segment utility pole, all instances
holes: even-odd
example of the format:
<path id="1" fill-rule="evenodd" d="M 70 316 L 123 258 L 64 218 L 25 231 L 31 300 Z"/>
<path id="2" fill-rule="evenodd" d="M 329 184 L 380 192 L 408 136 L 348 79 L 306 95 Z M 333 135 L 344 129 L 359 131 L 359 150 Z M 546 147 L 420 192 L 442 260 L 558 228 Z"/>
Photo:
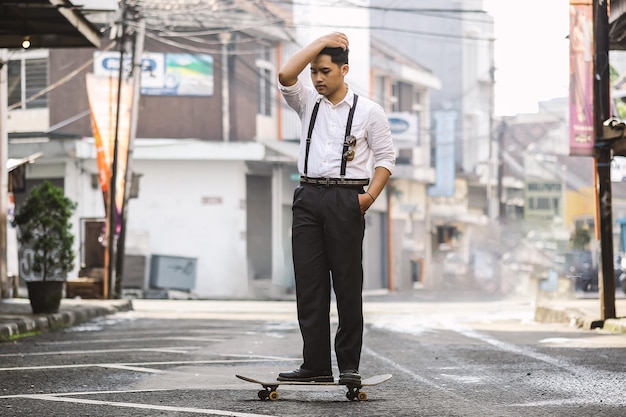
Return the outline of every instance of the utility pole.
<path id="1" fill-rule="evenodd" d="M 8 96 L 7 89 L 8 82 L 7 59 L 6 49 L 0 49 L 0 298 L 8 298 L 7 257 L 7 214 L 8 200 L 7 196 L 8 190 L 8 175 L 5 161 L 8 159 L 8 136 L 6 123 L 7 119 Z"/>
<path id="2" fill-rule="evenodd" d="M 594 99 L 594 131 L 596 139 L 594 156 L 597 174 L 601 255 L 602 279 L 600 287 L 601 313 L 601 320 L 616 318 L 615 301 L 615 284 L 613 264 L 612 201 L 612 191 L 610 166 L 612 155 L 611 143 L 603 138 L 603 122 L 610 118 L 610 91 L 608 13 L 607 0 L 593 0 L 594 43 L 595 47 L 593 101 Z"/>
<path id="3" fill-rule="evenodd" d="M 132 156 L 134 148 L 134 141 L 136 137 L 141 83 L 142 71 L 142 57 L 144 48 L 145 26 L 145 21 L 141 19 L 137 10 L 134 10 L 133 20 L 138 20 L 138 27 L 135 33 L 132 66 L 133 89 L 130 128 L 125 177 L 125 186 L 124 195 L 120 218 L 121 229 L 117 244 L 116 271 L 116 287 L 121 295 L 125 255 L 126 227 L 128 215 L 128 203 L 132 181 L 133 172 L 132 167 Z"/>
<path id="4" fill-rule="evenodd" d="M 504 175 L 504 136 L 507 130 L 506 119 L 503 117 L 498 128 L 497 141 L 498 150 L 497 163 L 497 188 L 498 210 L 498 216 L 500 224 L 504 224 L 507 222 L 506 213 L 506 205 L 504 193 L 503 179 Z"/>
<path id="5" fill-rule="evenodd" d="M 220 41 L 222 45 L 222 69 L 221 67 L 222 76 L 222 138 L 224 142 L 230 142 L 230 105 L 229 82 L 229 46 L 232 36 L 230 32 L 223 32 L 219 34 Z"/>
<path id="6" fill-rule="evenodd" d="M 121 97 L 123 78 L 124 46 L 125 47 L 127 25 L 126 20 L 127 6 L 125 0 L 121 5 L 122 9 L 121 18 L 121 33 L 118 37 L 120 58 L 119 62 L 117 100 L 112 164 L 111 174 L 109 187 L 107 220 L 108 224 L 107 231 L 107 256 L 104 258 L 107 263 L 106 274 L 107 285 L 108 292 L 104 295 L 110 298 L 115 298 L 121 289 L 115 287 L 115 264 L 117 221 L 118 220 L 116 204 L 116 190 L 118 155 L 118 150 L 120 117 Z"/>

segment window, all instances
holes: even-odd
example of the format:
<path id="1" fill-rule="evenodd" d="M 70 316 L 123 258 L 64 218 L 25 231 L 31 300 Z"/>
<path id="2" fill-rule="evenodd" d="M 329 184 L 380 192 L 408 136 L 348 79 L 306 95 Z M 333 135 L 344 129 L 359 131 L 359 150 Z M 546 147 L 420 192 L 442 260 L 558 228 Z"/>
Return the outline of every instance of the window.
<path id="1" fill-rule="evenodd" d="M 422 106 L 421 104 L 422 100 L 422 95 L 421 91 L 418 90 L 414 90 L 413 95 L 413 109 L 417 111 L 417 110 L 421 110 Z"/>
<path id="2" fill-rule="evenodd" d="M 400 86 L 398 82 L 394 82 L 392 85 L 391 99 L 391 111 L 394 112 L 399 112 L 400 110 L 400 102 L 399 98 L 400 94 Z"/>
<path id="3" fill-rule="evenodd" d="M 271 52 L 269 47 L 265 46 L 260 46 L 258 53 L 258 58 L 256 62 L 258 73 L 258 107 L 257 112 L 259 115 L 270 116 L 272 115 L 272 94 L 274 89 L 273 86 L 273 67 L 271 61 Z"/>
<path id="4" fill-rule="evenodd" d="M 259 68 L 259 83 L 258 106 L 258 114 L 267 116 L 271 116 L 272 94 L 272 87 L 271 83 L 272 75 L 271 70 L 263 68 Z"/>
<path id="5" fill-rule="evenodd" d="M 48 57 L 30 57 L 24 53 L 19 59 L 8 60 L 8 105 L 11 106 L 19 105 L 15 108 L 25 109 L 40 108 L 44 108 L 48 107 L 48 98 L 47 94 L 37 97 L 27 102 L 25 101 L 40 92 L 49 85 L 48 76 Z"/>
<path id="6" fill-rule="evenodd" d="M 397 153 L 396 162 L 397 164 L 402 165 L 411 165 L 412 163 L 413 155 L 413 151 L 412 149 L 400 148 Z"/>
<path id="7" fill-rule="evenodd" d="M 552 199 L 552 203 L 553 211 L 555 216 L 559 216 L 561 214 L 560 211 L 560 198 L 557 197 Z"/>
<path id="8" fill-rule="evenodd" d="M 386 108 L 386 99 L 385 101 L 386 96 L 385 91 L 386 83 L 386 79 L 384 76 L 376 75 L 373 82 L 374 88 L 374 100 L 384 108 Z"/>

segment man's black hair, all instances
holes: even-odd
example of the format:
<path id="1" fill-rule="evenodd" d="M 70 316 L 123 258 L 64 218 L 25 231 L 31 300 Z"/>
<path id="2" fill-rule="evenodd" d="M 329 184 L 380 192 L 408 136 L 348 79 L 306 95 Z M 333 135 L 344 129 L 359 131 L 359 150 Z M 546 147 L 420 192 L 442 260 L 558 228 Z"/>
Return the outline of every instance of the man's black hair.
<path id="1" fill-rule="evenodd" d="M 319 55 L 330 55 L 331 61 L 339 66 L 346 64 L 348 64 L 348 59 L 349 51 L 346 47 L 345 51 L 342 47 L 326 47 L 321 51 Z"/>

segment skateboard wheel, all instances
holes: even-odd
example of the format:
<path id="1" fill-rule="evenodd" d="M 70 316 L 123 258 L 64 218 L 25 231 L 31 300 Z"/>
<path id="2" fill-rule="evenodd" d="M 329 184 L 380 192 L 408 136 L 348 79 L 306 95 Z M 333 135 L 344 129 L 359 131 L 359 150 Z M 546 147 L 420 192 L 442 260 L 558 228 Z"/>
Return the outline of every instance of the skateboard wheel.
<path id="1" fill-rule="evenodd" d="M 278 400 L 279 396 L 278 392 L 274 391 L 271 391 L 269 394 L 269 398 L 271 401 L 275 401 Z"/>
<path id="2" fill-rule="evenodd" d="M 364 392 L 359 392 L 357 395 L 357 399 L 360 401 L 366 401 L 367 399 L 367 394 Z"/>
<path id="3" fill-rule="evenodd" d="M 259 399 L 264 400 L 268 399 L 269 395 L 269 392 L 266 390 L 260 390 L 259 392 L 258 390 L 258 395 Z"/>

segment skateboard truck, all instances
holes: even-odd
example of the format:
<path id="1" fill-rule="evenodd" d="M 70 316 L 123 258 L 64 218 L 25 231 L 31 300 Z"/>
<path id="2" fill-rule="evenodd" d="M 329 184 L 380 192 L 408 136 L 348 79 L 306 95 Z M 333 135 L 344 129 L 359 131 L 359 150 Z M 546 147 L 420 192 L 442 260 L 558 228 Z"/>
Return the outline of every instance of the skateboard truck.
<path id="1" fill-rule="evenodd" d="M 348 390 L 346 394 L 346 398 L 352 401 L 366 401 L 367 399 L 367 394 L 364 392 L 359 390 L 363 387 L 360 385 L 347 384 L 346 386 Z"/>

